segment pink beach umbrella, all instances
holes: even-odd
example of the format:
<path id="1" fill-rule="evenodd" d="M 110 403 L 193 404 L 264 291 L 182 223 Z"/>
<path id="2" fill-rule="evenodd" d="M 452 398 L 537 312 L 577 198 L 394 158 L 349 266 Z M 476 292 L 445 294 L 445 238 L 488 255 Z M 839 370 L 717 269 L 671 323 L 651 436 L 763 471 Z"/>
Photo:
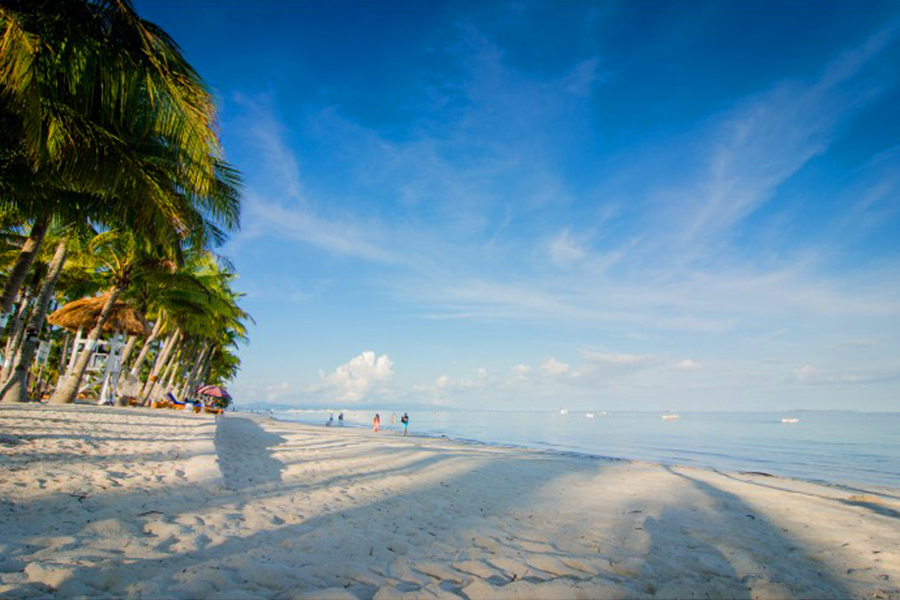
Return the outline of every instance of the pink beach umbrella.
<path id="1" fill-rule="evenodd" d="M 230 399 L 231 397 L 225 388 L 220 386 L 214 385 L 207 385 L 201 387 L 197 389 L 197 393 L 202 395 L 219 398 L 225 398 Z"/>

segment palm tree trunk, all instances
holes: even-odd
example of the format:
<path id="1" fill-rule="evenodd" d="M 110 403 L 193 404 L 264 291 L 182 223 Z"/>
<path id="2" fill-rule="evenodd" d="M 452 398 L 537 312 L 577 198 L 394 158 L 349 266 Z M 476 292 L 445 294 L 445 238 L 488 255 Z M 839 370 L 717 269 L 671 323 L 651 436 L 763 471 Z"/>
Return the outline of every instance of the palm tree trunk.
<path id="1" fill-rule="evenodd" d="M 200 373 L 200 369 L 210 348 L 210 343 L 208 339 L 204 339 L 203 343 L 192 368 L 190 373 L 187 378 L 182 392 L 182 396 L 189 394 L 191 390 L 197 387 L 196 385 L 197 379 Z"/>
<path id="2" fill-rule="evenodd" d="M 0 372 L 0 385 L 5 384 L 9 377 L 11 372 L 15 365 L 17 356 L 20 353 L 22 337 L 24 333 L 28 315 L 28 310 L 31 303 L 31 297 L 26 291 L 10 331 L 5 348 L 3 366 Z"/>
<path id="3" fill-rule="evenodd" d="M 123 358 L 122 369 L 118 384 L 119 389 L 127 391 L 128 394 L 137 397 L 141 397 L 142 386 L 140 380 L 140 374 L 142 366 L 152 347 L 156 341 L 163 327 L 163 314 L 160 314 L 149 337 L 145 340 L 133 366 L 129 370 L 127 367 L 125 357 Z"/>
<path id="4" fill-rule="evenodd" d="M 140 392 L 140 396 L 143 397 L 151 384 L 157 380 L 160 374 L 171 350 L 179 337 L 180 331 L 177 329 L 174 333 L 168 336 L 163 342 L 157 353 L 146 382 L 143 385 Z"/>
<path id="5" fill-rule="evenodd" d="M 11 312 L 15 299 L 36 256 L 39 251 L 50 225 L 51 218 L 49 214 L 36 219 L 32 226 L 29 236 L 26 240 L 12 269 L 0 297 L 0 321 Z"/>
<path id="6" fill-rule="evenodd" d="M 37 346 L 39 338 L 53 294 L 57 280 L 60 274 L 67 255 L 67 240 L 63 239 L 57 246 L 39 294 L 26 331 L 18 361 L 9 379 L 4 385 L 0 397 L 1 402 L 27 401 L 27 379 Z"/>
<path id="7" fill-rule="evenodd" d="M 10 325 L 5 348 L 4 356 L 11 356 L 10 351 L 14 352 L 13 348 L 16 338 L 20 331 L 24 326 L 26 314 L 32 300 L 30 290 L 26 289 L 22 294 L 22 298 L 14 319 Z"/>
<path id="8" fill-rule="evenodd" d="M 179 327 L 172 336 L 171 341 L 161 352 L 157 359 L 156 363 L 141 394 L 145 405 L 156 385 L 159 376 L 165 366 L 167 366 L 169 358 L 175 346 L 179 341 L 182 335 L 182 331 Z"/>
<path id="9" fill-rule="evenodd" d="M 156 341 L 162 329 L 164 319 L 162 313 L 155 324 L 150 336 L 145 342 L 129 373 L 132 378 L 138 378 L 143 364 L 152 346 Z"/>
<path id="10" fill-rule="evenodd" d="M 124 373 L 127 369 L 126 368 L 127 361 L 130 356 L 137 341 L 138 337 L 137 335 L 130 335 L 121 356 L 120 371 Z"/>
<path id="11" fill-rule="evenodd" d="M 211 344 L 210 351 L 207 356 L 201 369 L 198 379 L 197 384 L 207 384 L 210 371 L 215 348 Z"/>
<path id="12" fill-rule="evenodd" d="M 61 376 L 63 374 L 65 369 L 68 356 L 69 345 L 71 337 L 70 333 L 66 332 L 62 344 L 60 354 L 60 358 L 58 368 L 58 372 Z"/>
<path id="13" fill-rule="evenodd" d="M 162 388 L 163 392 L 170 391 L 176 381 L 177 380 L 181 365 L 181 360 L 183 352 L 183 347 L 180 351 L 174 354 L 170 363 L 164 374 L 165 375 L 159 379 L 163 382 Z"/>
<path id="14" fill-rule="evenodd" d="M 65 370 L 64 377 L 68 378 L 72 373 L 74 369 L 74 366 L 80 353 L 79 352 L 78 348 L 82 341 L 83 328 L 79 327 L 76 332 L 76 334 L 72 343 L 72 349 L 69 354 L 69 358 Z"/>
<path id="15" fill-rule="evenodd" d="M 192 341 L 188 343 L 183 340 L 178 352 L 172 358 L 173 367 L 169 375 L 166 385 L 166 389 L 170 390 L 182 381 L 186 363 L 189 357 L 195 351 L 196 343 Z"/>
<path id="16" fill-rule="evenodd" d="M 120 294 L 124 291 L 124 287 L 115 286 L 112 290 L 101 311 L 96 324 L 87 337 L 84 351 L 79 356 L 72 373 L 63 384 L 56 389 L 50 400 L 50 404 L 69 404 L 75 401 L 81 381 L 96 344 Z"/>
<path id="17" fill-rule="evenodd" d="M 184 388 L 188 375 L 187 368 L 192 358 L 199 352 L 198 341 L 192 338 L 190 346 L 186 347 L 179 357 L 178 368 L 176 372 L 176 377 L 173 377 L 169 385 L 174 386 L 178 385 L 178 397 L 181 398 L 184 396 Z"/>
<path id="18" fill-rule="evenodd" d="M 183 400 L 186 396 L 187 381 L 188 375 L 188 370 L 187 368 L 190 363 L 189 355 L 185 354 L 179 364 L 178 372 L 176 373 L 177 377 L 173 378 L 172 385 L 173 387 L 177 387 L 177 396 Z"/>
<path id="19" fill-rule="evenodd" d="M 172 378 L 177 371 L 178 361 L 178 357 L 184 347 L 181 338 L 172 347 L 168 356 L 166 357 L 165 362 L 161 369 L 161 376 L 150 385 L 144 402 L 152 401 L 153 395 L 156 390 L 158 384 L 161 384 L 161 393 L 167 391 L 170 386 Z"/>

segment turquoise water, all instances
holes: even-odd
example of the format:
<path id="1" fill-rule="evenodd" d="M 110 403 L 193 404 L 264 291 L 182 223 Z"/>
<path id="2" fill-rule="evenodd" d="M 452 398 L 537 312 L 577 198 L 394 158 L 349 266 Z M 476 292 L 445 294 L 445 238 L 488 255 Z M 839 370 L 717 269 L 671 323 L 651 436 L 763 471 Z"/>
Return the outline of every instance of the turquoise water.
<path id="1" fill-rule="evenodd" d="M 664 421 L 659 413 L 595 413 L 595 418 L 587 418 L 583 412 L 564 414 L 553 412 L 411 412 L 410 433 L 415 434 L 571 453 L 705 467 L 731 471 L 760 471 L 776 475 L 847 485 L 873 485 L 900 488 L 900 413 L 815 412 L 779 413 L 682 413 L 677 421 Z M 276 411 L 275 418 L 321 425 L 328 420 L 329 411 Z M 345 411 L 345 427 L 370 427 L 374 411 Z M 398 412 L 396 426 L 390 423 L 390 412 L 381 412 L 383 432 L 401 431 Z M 780 421 L 785 416 L 800 419 L 797 423 L 785 424 Z M 335 425 L 339 411 L 334 411 Z"/>

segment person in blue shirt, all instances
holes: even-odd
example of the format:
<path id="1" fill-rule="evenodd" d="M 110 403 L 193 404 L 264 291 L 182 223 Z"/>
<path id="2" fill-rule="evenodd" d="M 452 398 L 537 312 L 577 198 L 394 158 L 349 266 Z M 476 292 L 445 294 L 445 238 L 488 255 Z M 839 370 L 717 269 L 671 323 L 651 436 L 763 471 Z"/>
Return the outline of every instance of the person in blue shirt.
<path id="1" fill-rule="evenodd" d="M 401 419 L 401 422 L 403 426 L 403 435 L 406 436 L 408 430 L 409 418 L 407 412 L 406 414 L 405 412 Z"/>

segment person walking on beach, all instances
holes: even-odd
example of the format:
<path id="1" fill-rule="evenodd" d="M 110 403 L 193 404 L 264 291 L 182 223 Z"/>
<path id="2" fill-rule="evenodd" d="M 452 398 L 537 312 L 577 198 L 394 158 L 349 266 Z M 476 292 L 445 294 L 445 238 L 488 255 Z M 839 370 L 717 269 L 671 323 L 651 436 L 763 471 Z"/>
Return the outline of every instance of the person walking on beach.
<path id="1" fill-rule="evenodd" d="M 344 419 L 344 415 L 342 411 L 341 413 L 340 411 L 338 419 L 339 422 L 339 426 L 342 426 L 343 424 Z"/>
<path id="2" fill-rule="evenodd" d="M 405 412 L 401 419 L 401 422 L 403 426 L 403 435 L 406 436 L 408 430 L 409 418 L 407 412 L 406 414 Z"/>
<path id="3" fill-rule="evenodd" d="M 331 426 L 333 423 L 333 414 L 332 412 L 329 416 L 329 418 L 326 424 L 326 426 Z"/>
<path id="4" fill-rule="evenodd" d="M 391 424 L 393 427 L 396 423 L 396 413 L 392 413 L 391 418 Z"/>
<path id="5" fill-rule="evenodd" d="M 375 432 L 379 432 L 380 426 L 380 415 L 376 413 L 376 414 L 373 420 L 373 431 Z"/>

